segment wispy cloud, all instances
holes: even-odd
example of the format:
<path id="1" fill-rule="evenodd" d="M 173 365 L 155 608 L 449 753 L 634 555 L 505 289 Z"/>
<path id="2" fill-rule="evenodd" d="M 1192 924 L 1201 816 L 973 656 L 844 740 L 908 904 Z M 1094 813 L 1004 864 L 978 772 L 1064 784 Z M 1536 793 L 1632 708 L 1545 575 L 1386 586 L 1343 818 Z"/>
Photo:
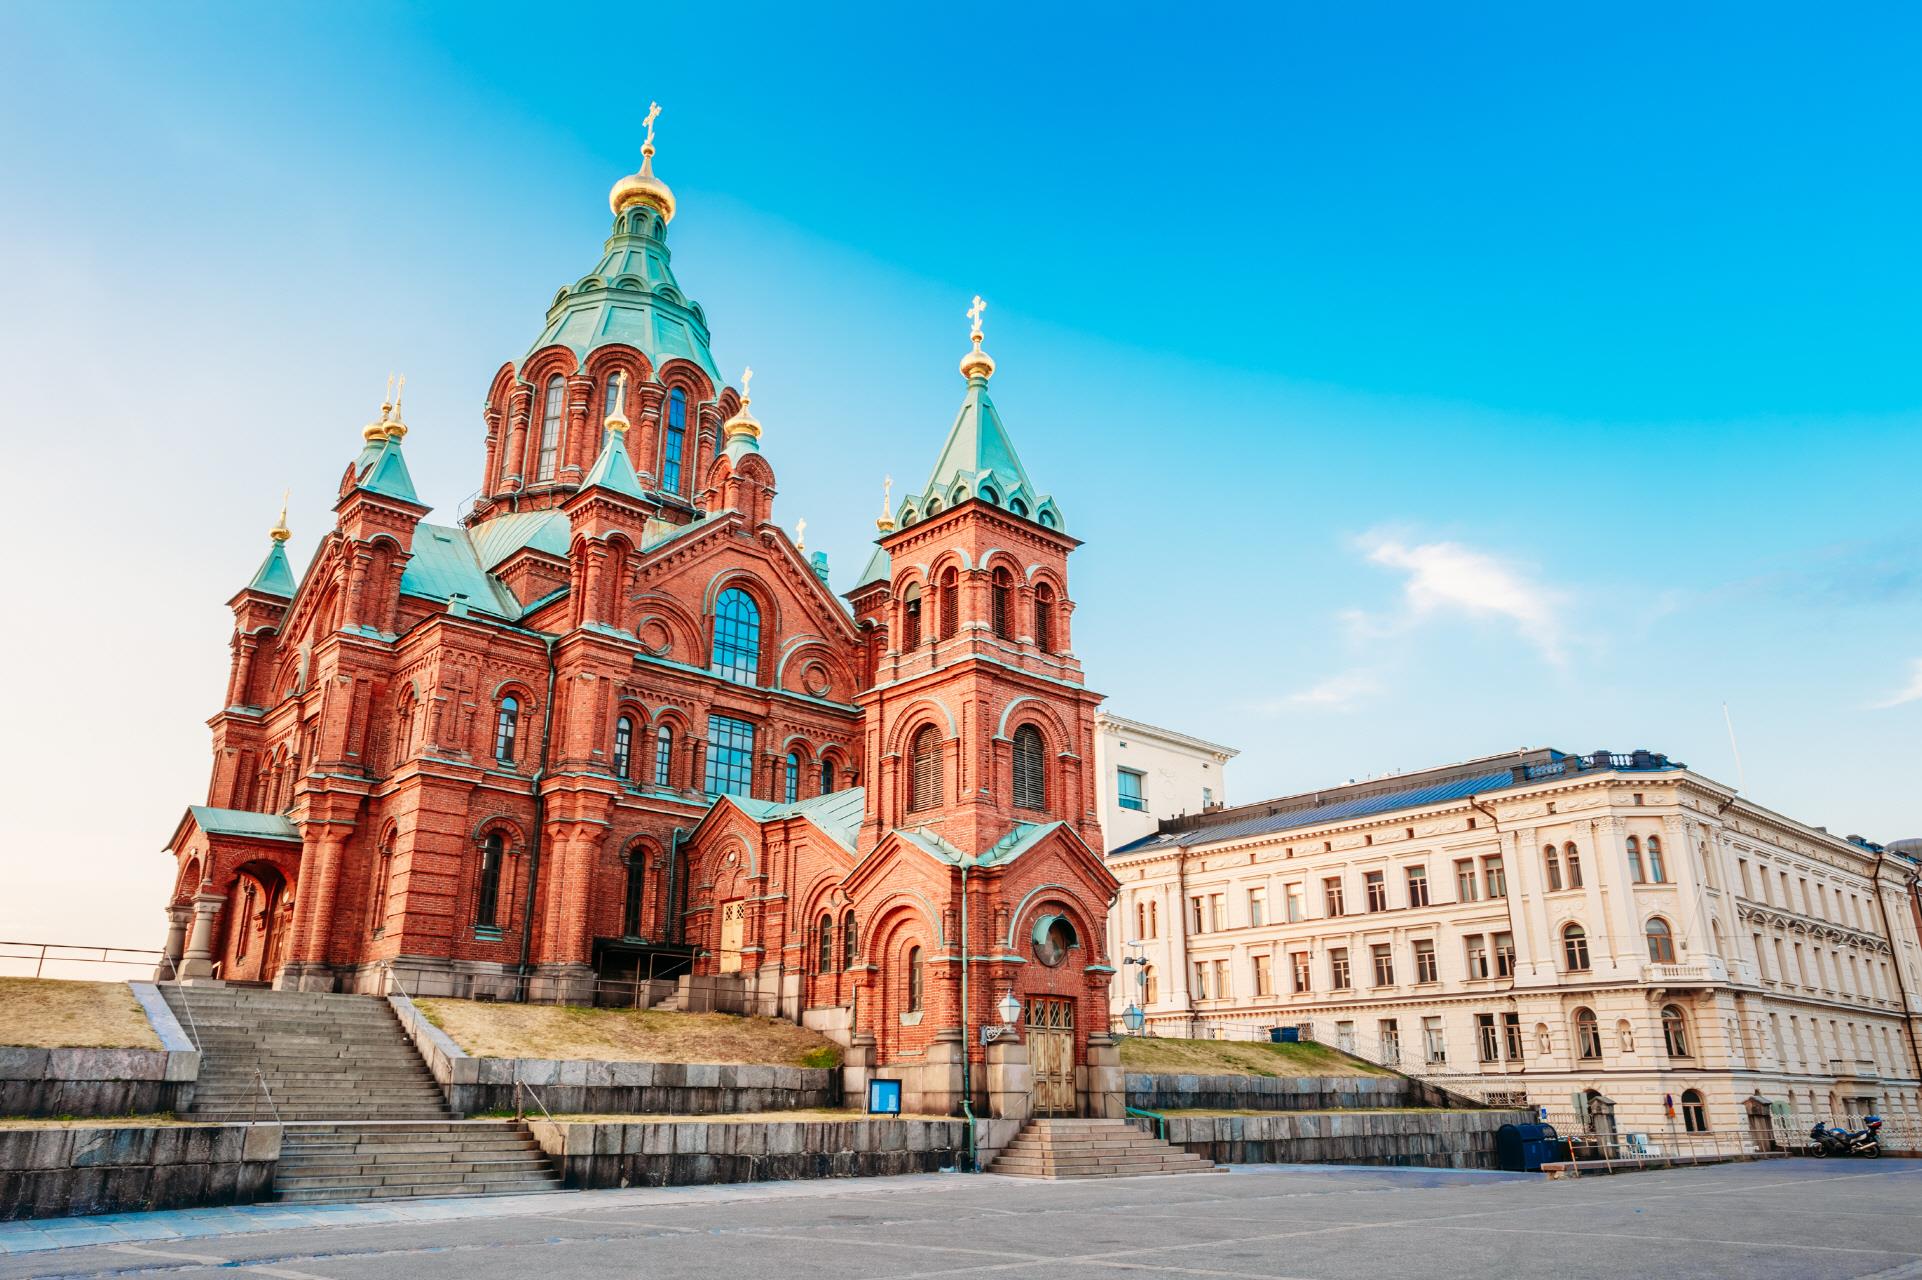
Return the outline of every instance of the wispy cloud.
<path id="1" fill-rule="evenodd" d="M 1871 709 L 1886 709 L 1912 702 L 1922 700 L 1922 658 L 1916 658 L 1911 665 L 1907 685 L 1893 696 L 1883 701 L 1872 704 Z"/>
<path id="2" fill-rule="evenodd" d="M 1270 714 L 1277 714 L 1288 710 L 1311 709 L 1342 711 L 1351 709 L 1358 703 L 1380 692 L 1382 687 L 1378 678 L 1368 671 L 1352 670 L 1328 677 L 1303 689 L 1263 704 L 1261 710 Z"/>
<path id="3" fill-rule="evenodd" d="M 1367 636 L 1388 634 L 1439 616 L 1456 615 L 1482 619 L 1507 619 L 1549 662 L 1559 665 L 1565 660 L 1562 616 L 1566 593 L 1532 580 L 1519 568 L 1495 556 L 1455 542 L 1415 543 L 1375 532 L 1359 539 L 1370 562 L 1406 574 L 1403 592 L 1404 613 L 1401 617 L 1380 618 L 1352 610 L 1342 616 L 1353 629 Z"/>

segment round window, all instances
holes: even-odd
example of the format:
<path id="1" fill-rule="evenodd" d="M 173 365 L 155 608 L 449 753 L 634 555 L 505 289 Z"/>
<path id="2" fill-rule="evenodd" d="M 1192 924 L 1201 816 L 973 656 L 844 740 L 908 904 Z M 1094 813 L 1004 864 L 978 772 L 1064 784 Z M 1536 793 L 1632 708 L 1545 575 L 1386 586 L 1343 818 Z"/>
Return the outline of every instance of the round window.
<path id="1" fill-rule="evenodd" d="M 1043 966 L 1058 967 L 1067 957 L 1068 951 L 1079 943 L 1072 925 L 1064 916 L 1045 916 L 1036 922 L 1032 937 L 1035 957 Z"/>

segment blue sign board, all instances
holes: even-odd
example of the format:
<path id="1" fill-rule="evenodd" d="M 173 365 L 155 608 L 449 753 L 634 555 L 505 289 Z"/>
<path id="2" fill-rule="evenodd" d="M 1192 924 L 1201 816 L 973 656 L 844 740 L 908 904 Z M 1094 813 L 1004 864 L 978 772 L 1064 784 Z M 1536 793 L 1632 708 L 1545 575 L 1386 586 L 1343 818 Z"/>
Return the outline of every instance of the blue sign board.
<path id="1" fill-rule="evenodd" d="M 867 1113 L 871 1115 L 900 1115 L 902 1107 L 902 1082 L 897 1079 L 872 1079 L 868 1082 L 867 1101 Z"/>

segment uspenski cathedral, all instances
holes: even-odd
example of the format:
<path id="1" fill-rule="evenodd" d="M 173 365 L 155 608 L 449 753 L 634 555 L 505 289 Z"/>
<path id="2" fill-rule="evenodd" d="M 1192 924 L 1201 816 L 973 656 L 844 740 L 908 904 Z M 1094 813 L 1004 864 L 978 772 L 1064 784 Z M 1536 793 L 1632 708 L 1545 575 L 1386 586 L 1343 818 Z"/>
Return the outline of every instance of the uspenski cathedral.
<path id="1" fill-rule="evenodd" d="M 948 1110 L 966 1095 L 998 1114 L 1118 1109 L 1104 921 L 1117 884 L 1101 861 L 1093 745 L 1095 706 L 1071 646 L 1070 537 L 1061 508 L 1030 479 L 988 390 L 993 373 L 976 298 L 957 411 L 922 487 L 883 507 L 871 560 L 846 591 L 774 521 L 775 468 L 747 392 L 725 384 L 711 352 L 708 319 L 669 266 L 674 193 L 654 172 L 652 111 L 641 167 L 611 188 L 611 231 L 590 270 L 558 290 L 528 351 L 502 365 L 486 391 L 480 497 L 458 523 L 436 524 L 410 478 L 400 396 L 381 407 L 339 481 L 335 523 L 297 574 L 283 514 L 256 574 L 234 595 L 231 677 L 212 726 L 214 769 L 205 802 L 187 808 L 168 846 L 177 864 L 165 965 L 186 979 L 322 990 L 647 1004 L 671 987 L 678 1002 L 787 1016 L 848 1044 L 850 1060 L 904 1079 L 910 1108 Z"/>

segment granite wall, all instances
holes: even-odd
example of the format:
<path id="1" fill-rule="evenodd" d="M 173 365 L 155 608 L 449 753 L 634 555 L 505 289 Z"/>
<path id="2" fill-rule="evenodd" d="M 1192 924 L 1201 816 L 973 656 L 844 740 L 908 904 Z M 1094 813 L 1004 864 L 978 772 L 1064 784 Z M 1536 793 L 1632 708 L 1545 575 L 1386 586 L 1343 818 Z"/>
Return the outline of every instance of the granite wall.
<path id="1" fill-rule="evenodd" d="M 966 1122 L 958 1120 L 852 1119 L 825 1121 L 651 1122 L 529 1122 L 536 1140 L 561 1171 L 567 1188 L 688 1185 L 773 1180 L 882 1176 L 951 1169 L 966 1157 Z"/>
<path id="2" fill-rule="evenodd" d="M 145 1011 L 161 1046 L 155 1049 L 117 1048 L 0 1048 L 0 1116 L 41 1117 L 107 1117 L 157 1114 L 188 1109 L 192 1104 L 201 1056 L 151 982 L 128 984 Z"/>
<path id="3" fill-rule="evenodd" d="M 1451 1107 L 1460 1101 L 1443 1090 L 1400 1076 L 1264 1077 L 1236 1075 L 1147 1074 L 1129 1073 L 1124 1077 L 1128 1105 L 1151 1110 L 1207 1109 L 1214 1110 L 1304 1111 L 1421 1107 Z"/>
<path id="4" fill-rule="evenodd" d="M 1483 1169 L 1495 1169 L 1495 1134 L 1503 1124 L 1531 1122 L 1532 1111 L 1425 1110 L 1404 1112 L 1329 1112 L 1244 1116 L 1168 1116 L 1167 1141 L 1221 1164 L 1293 1163 L 1391 1165 Z M 1135 1122 L 1150 1133 L 1157 1131 L 1154 1120 L 1139 1119 Z"/>
<path id="5" fill-rule="evenodd" d="M 0 1219 L 52 1217 L 250 1203 L 269 1198 L 281 1142 L 280 1126 L 210 1124 L 169 1126 L 34 1127 L 0 1130 Z"/>

